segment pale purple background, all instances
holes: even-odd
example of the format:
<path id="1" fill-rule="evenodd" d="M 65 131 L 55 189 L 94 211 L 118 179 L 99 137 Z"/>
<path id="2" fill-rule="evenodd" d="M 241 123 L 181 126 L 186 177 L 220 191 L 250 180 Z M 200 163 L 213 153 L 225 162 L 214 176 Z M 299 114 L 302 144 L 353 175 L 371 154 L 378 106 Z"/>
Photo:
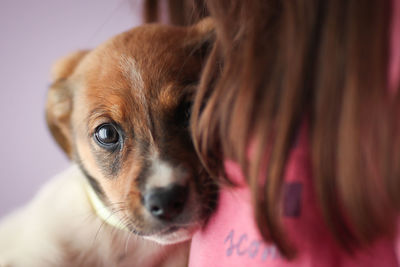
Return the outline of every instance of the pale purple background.
<path id="1" fill-rule="evenodd" d="M 46 93 L 50 80 L 49 70 L 55 60 L 73 51 L 80 49 L 92 48 L 114 35 L 141 23 L 141 1 L 128 0 L 0 0 L 0 94 L 1 98 L 0 111 L 0 218 L 7 213 L 31 199 L 40 186 L 53 176 L 67 167 L 69 163 L 51 137 L 45 124 L 44 111 Z"/>

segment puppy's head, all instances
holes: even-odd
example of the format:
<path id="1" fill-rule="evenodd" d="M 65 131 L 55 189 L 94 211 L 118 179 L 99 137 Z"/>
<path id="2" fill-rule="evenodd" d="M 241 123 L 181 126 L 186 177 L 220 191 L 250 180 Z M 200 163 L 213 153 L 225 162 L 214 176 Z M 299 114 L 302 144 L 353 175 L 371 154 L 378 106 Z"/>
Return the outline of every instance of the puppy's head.
<path id="1" fill-rule="evenodd" d="M 192 27 L 185 28 L 156 25 L 146 25 L 118 35 L 92 51 L 80 51 L 58 61 L 53 68 L 53 84 L 49 91 L 47 105 L 47 119 L 49 127 L 56 140 L 71 159 L 78 163 L 98 196 L 124 227 L 139 235 L 163 243 L 175 243 L 189 238 L 192 231 L 205 216 L 210 209 L 213 192 L 209 187 L 210 183 L 195 153 L 191 140 L 188 125 L 192 100 L 203 64 L 213 35 L 211 21 L 206 20 Z"/>

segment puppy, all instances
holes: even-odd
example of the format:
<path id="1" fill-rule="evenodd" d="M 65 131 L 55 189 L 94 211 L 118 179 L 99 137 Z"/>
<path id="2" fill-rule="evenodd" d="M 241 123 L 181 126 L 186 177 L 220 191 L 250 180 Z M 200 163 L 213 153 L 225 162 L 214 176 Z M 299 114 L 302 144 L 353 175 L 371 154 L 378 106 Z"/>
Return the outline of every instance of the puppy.
<path id="1" fill-rule="evenodd" d="M 203 221 L 213 206 L 215 191 L 196 155 L 190 137 L 188 124 L 192 100 L 203 64 L 213 38 L 213 29 L 211 20 L 206 20 L 188 28 L 156 25 L 145 25 L 119 35 L 91 51 L 79 51 L 58 61 L 53 68 L 53 83 L 49 91 L 46 114 L 49 127 L 57 142 L 74 163 L 70 168 L 50 181 L 27 206 L 6 218 L 0 226 L 0 266 L 34 267 L 59 266 L 186 266 L 189 243 L 192 233 Z"/>

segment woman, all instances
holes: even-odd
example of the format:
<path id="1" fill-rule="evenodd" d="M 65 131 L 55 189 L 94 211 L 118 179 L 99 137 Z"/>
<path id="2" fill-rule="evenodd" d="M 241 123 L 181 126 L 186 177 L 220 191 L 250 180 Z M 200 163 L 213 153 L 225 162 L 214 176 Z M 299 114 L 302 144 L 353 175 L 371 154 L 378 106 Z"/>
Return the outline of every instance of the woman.
<path id="1" fill-rule="evenodd" d="M 313 0 L 299 1 L 253 0 L 213 0 L 201 5 L 198 0 L 194 6 L 203 7 L 200 16 L 209 13 L 215 19 L 217 40 L 205 67 L 192 115 L 192 133 L 198 152 L 209 172 L 222 185 L 217 209 L 204 228 L 194 236 L 191 249 L 190 266 L 399 266 L 395 244 L 397 237 L 397 220 L 400 204 L 400 142 L 399 121 L 400 97 L 398 93 L 400 67 L 400 1 Z M 175 14 L 188 14 L 175 6 Z"/>

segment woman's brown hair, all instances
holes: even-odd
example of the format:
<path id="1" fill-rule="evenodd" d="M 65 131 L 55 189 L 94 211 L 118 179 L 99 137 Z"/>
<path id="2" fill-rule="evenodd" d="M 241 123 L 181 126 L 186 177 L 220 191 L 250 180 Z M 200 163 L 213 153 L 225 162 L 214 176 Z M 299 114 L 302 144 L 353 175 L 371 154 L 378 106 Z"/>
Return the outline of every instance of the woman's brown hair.
<path id="1" fill-rule="evenodd" d="M 400 203 L 400 167 L 399 94 L 392 94 L 388 85 L 388 74 L 390 43 L 391 1 L 322 0 L 285 1 L 271 0 L 209 0 L 203 5 L 215 20 L 217 39 L 204 70 L 192 114 L 192 132 L 197 151 L 211 175 L 222 182 L 226 181 L 223 163 L 225 159 L 233 159 L 240 164 L 251 189 L 256 220 L 259 229 L 265 240 L 272 240 L 287 257 L 294 257 L 296 248 L 292 247 L 281 221 L 282 193 L 285 166 L 299 128 L 306 118 L 310 127 L 311 158 L 314 189 L 326 223 L 341 246 L 349 252 L 372 242 L 381 236 L 393 234 Z M 265 161 L 267 150 L 268 166 L 265 179 L 260 178 Z M 249 144 L 255 149 L 249 160 Z"/>

